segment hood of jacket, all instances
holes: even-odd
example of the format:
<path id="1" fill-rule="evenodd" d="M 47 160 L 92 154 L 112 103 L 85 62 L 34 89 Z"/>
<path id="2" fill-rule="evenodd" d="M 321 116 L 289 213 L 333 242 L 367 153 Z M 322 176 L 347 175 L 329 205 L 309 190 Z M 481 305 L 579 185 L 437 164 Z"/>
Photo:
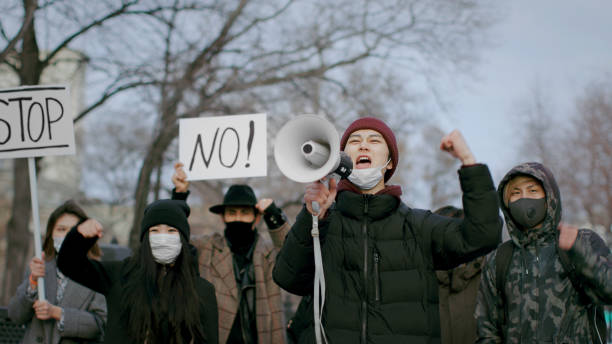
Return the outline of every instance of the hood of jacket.
<path id="1" fill-rule="evenodd" d="M 511 239 L 519 246 L 525 246 L 536 242 L 549 240 L 558 236 L 557 228 L 561 220 L 562 210 L 560 192 L 557 184 L 550 170 L 540 163 L 534 162 L 527 162 L 519 165 L 511 169 L 504 177 L 500 183 L 497 190 L 502 210 Z M 516 223 L 510 214 L 509 208 L 504 200 L 504 194 L 505 188 L 511 179 L 518 176 L 529 176 L 539 181 L 542 185 L 546 194 L 546 202 L 547 208 L 543 226 L 537 229 L 523 230 Z"/>

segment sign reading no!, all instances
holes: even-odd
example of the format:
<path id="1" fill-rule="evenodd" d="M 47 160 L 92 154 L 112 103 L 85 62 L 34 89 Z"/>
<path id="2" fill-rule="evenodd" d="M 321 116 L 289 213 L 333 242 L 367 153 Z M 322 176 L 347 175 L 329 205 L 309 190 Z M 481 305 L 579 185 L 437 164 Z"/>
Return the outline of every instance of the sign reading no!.
<path id="1" fill-rule="evenodd" d="M 67 155 L 75 153 L 73 118 L 69 103 L 69 93 L 66 86 L 27 86 L 13 89 L 0 89 L 0 158 L 17 158 L 53 155 Z"/>
<path id="2" fill-rule="evenodd" d="M 179 159 L 183 164 L 188 180 L 221 179 L 266 176 L 267 172 L 267 137 L 266 114 L 250 114 L 246 115 L 220 116 L 185 119 L 181 119 L 179 123 Z"/>

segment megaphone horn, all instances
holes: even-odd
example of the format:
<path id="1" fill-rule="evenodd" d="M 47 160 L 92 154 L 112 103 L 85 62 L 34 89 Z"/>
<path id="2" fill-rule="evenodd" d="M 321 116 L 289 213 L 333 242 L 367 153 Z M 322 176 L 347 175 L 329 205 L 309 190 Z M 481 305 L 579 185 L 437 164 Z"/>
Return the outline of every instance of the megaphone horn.
<path id="1" fill-rule="evenodd" d="M 288 178 L 295 181 L 305 183 L 319 180 L 332 173 L 336 173 L 345 178 L 352 172 L 352 161 L 347 155 L 340 151 L 340 139 L 338 133 L 332 123 L 318 115 L 300 115 L 286 123 L 277 134 L 274 147 L 274 155 L 276 163 L 282 173 Z"/>

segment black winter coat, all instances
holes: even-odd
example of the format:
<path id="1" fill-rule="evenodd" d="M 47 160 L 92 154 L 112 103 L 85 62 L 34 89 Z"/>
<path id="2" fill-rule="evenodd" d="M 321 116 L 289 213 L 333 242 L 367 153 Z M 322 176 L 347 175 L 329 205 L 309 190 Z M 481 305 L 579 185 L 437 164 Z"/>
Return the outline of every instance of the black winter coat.
<path id="1" fill-rule="evenodd" d="M 95 243 L 97 238 L 84 238 L 75 227 L 65 236 L 57 261 L 59 269 L 67 276 L 78 283 L 104 295 L 107 303 L 108 315 L 107 325 L 105 333 L 105 343 L 119 344 L 124 343 L 132 343 L 129 334 L 129 328 L 122 318 L 122 307 L 121 302 L 123 291 L 122 273 L 130 258 L 120 261 L 100 262 L 88 259 L 86 255 L 91 246 Z M 199 295 L 202 300 L 200 311 L 206 338 L 205 342 L 197 340 L 193 343 L 218 343 L 218 317 L 217 304 L 213 285 L 204 279 L 200 278 L 196 287 Z M 158 342 L 165 342 L 162 338 Z"/>
<path id="2" fill-rule="evenodd" d="M 322 253 L 326 284 L 326 301 L 323 311 L 323 322 L 328 339 L 334 344 L 349 343 L 440 343 L 440 333 L 437 280 L 434 270 L 451 268 L 491 251 L 500 241 L 502 224 L 498 211 L 498 204 L 494 186 L 487 167 L 483 165 L 463 167 L 459 172 L 463 192 L 464 220 L 439 216 L 428 211 L 412 209 L 400 205 L 400 198 L 390 195 L 364 195 L 346 191 L 339 192 L 335 204 L 319 225 L 322 233 Z M 304 209 L 299 215 L 280 252 L 273 274 L 275 281 L 287 291 L 300 295 L 312 293 L 314 280 L 314 260 L 311 234 L 312 216 Z M 314 343 L 314 333 L 311 327 L 299 343 Z"/>

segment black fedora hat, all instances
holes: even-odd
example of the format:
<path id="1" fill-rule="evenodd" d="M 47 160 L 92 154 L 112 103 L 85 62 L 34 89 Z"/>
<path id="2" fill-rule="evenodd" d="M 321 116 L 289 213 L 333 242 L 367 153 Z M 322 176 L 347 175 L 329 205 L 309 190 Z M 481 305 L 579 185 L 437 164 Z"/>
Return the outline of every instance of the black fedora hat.
<path id="1" fill-rule="evenodd" d="M 255 196 L 254 192 L 250 186 L 246 185 L 232 185 L 228 190 L 224 196 L 223 203 L 210 207 L 209 210 L 214 213 L 219 214 L 224 213 L 225 206 L 250 206 L 255 207 L 257 200 Z"/>

